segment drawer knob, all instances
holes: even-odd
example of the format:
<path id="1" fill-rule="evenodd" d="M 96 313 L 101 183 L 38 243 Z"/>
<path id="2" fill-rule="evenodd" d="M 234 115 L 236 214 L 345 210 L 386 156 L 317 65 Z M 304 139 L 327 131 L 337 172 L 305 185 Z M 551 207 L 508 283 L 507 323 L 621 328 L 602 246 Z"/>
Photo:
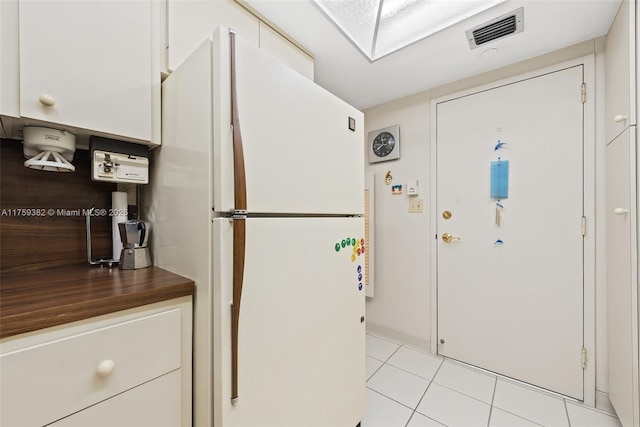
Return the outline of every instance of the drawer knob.
<path id="1" fill-rule="evenodd" d="M 614 211 L 615 214 L 618 215 L 626 215 L 629 211 L 628 209 L 622 208 L 615 208 Z"/>
<path id="2" fill-rule="evenodd" d="M 102 377 L 106 377 L 110 375 L 113 371 L 115 367 L 115 362 L 112 360 L 104 360 L 99 364 L 96 371 L 98 375 Z"/>
<path id="3" fill-rule="evenodd" d="M 39 97 L 39 102 L 43 105 L 49 107 L 53 107 L 56 103 L 55 99 L 52 95 L 46 94 L 41 94 Z"/>
<path id="4" fill-rule="evenodd" d="M 616 115 L 613 120 L 614 120 L 614 122 L 618 123 L 626 121 L 629 118 L 625 115 Z"/>

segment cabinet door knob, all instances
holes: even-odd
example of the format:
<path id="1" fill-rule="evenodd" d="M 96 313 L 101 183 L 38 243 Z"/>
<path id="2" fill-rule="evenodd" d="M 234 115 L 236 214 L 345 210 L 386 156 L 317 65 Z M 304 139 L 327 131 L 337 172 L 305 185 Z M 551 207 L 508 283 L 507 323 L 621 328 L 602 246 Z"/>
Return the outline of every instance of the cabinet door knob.
<path id="1" fill-rule="evenodd" d="M 614 210 L 614 214 L 619 215 L 624 215 L 628 213 L 629 212 L 628 209 L 622 208 L 615 208 Z"/>
<path id="2" fill-rule="evenodd" d="M 625 115 L 616 115 L 613 120 L 617 123 L 626 121 L 629 118 Z"/>
<path id="3" fill-rule="evenodd" d="M 113 371 L 115 367 L 115 362 L 112 360 L 103 360 L 98 366 L 96 371 L 98 375 L 102 377 L 106 377 L 110 375 Z"/>
<path id="4" fill-rule="evenodd" d="M 39 102 L 43 105 L 49 107 L 53 107 L 56 103 L 55 99 L 52 95 L 46 94 L 41 94 L 39 97 Z"/>

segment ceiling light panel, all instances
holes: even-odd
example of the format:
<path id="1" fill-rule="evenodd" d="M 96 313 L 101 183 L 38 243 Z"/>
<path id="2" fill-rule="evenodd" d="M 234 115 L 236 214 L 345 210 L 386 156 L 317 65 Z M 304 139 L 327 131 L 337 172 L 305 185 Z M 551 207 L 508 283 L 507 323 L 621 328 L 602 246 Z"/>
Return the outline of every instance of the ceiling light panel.
<path id="1" fill-rule="evenodd" d="M 359 0 L 355 1 L 349 0 L 315 0 L 316 3 L 334 23 L 366 56 L 371 57 L 378 15 L 380 4 L 380 0 Z"/>

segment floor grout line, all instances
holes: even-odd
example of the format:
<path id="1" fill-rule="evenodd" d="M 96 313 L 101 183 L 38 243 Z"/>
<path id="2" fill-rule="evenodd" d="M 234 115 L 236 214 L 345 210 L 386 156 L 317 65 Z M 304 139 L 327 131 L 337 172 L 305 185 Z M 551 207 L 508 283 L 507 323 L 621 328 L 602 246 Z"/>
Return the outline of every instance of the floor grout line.
<path id="1" fill-rule="evenodd" d="M 402 349 L 402 343 L 384 362 L 385 365 L 400 349 L 401 347 Z"/>
<path id="2" fill-rule="evenodd" d="M 412 410 L 412 408 L 403 403 L 396 400 L 376 390 L 369 387 L 366 387 L 367 389 L 380 395 L 394 402 L 399 404 L 408 409 Z"/>
<path id="3" fill-rule="evenodd" d="M 390 366 L 403 371 L 407 373 L 422 379 L 427 380 L 420 376 L 413 373 L 397 367 L 387 362 L 405 345 L 401 344 L 387 359 L 378 369 L 379 370 L 384 366 L 388 364 Z M 390 397 L 380 393 L 379 394 L 399 403 L 404 406 L 410 409 L 413 411 L 406 423 L 405 426 L 406 427 L 415 413 L 417 407 L 426 393 L 432 382 L 429 380 L 427 387 L 422 395 L 415 408 L 412 408 L 399 402 L 398 402 Z M 370 390 L 377 391 L 372 389 Z"/>
<path id="4" fill-rule="evenodd" d="M 416 373 L 403 368 L 395 365 L 391 363 L 386 362 L 383 364 L 386 364 L 392 367 L 402 371 L 408 373 L 412 375 L 430 382 L 430 383 L 433 382 L 433 376 L 432 379 L 429 379 L 417 374 Z"/>
<path id="5" fill-rule="evenodd" d="M 499 407 L 495 407 L 495 409 L 497 409 L 503 412 L 507 413 L 523 420 L 541 427 L 545 427 L 544 425 L 534 421 L 521 415 L 514 413 Z"/>
<path id="6" fill-rule="evenodd" d="M 409 420 L 410 421 L 413 416 L 417 411 L 417 410 L 429 389 L 434 382 L 433 381 L 442 367 L 443 363 L 444 365 L 444 360 L 442 360 L 436 371 L 433 376 L 424 392 L 416 405 L 412 414 Z M 433 420 L 441 424 L 439 420 Z M 426 416 L 431 419 L 433 419 L 421 413 L 419 414 Z"/>
<path id="7" fill-rule="evenodd" d="M 436 380 L 437 376 L 441 371 L 445 362 L 450 361 L 456 365 L 474 372 L 481 373 L 494 378 L 493 392 L 489 406 L 489 413 L 486 426 L 490 427 L 492 420 L 497 413 L 494 409 L 540 426 L 541 424 L 528 418 L 496 406 L 497 383 L 501 379 L 506 382 L 544 396 L 561 400 L 565 410 L 565 415 L 568 427 L 572 427 L 568 406 L 572 403 L 576 406 L 606 416 L 617 419 L 615 415 L 574 401 L 556 393 L 507 377 L 455 360 L 415 349 L 404 344 L 391 341 L 373 334 L 368 335 L 397 346 L 384 361 L 368 354 L 365 355 L 382 364 L 366 379 L 367 383 L 386 365 L 428 382 L 427 386 L 416 405 L 412 407 L 367 386 L 367 389 L 379 395 L 412 411 L 404 426 L 407 427 L 418 413 L 420 417 L 425 417 L 444 426 L 441 422 L 430 417 L 417 410 L 433 383 L 481 403 L 488 404 L 484 401 L 440 383 Z M 403 348 L 418 352 L 439 359 L 439 365 L 430 379 L 409 370 L 395 365 L 389 361 Z"/>
<path id="8" fill-rule="evenodd" d="M 491 401 L 489 415 L 487 422 L 487 427 L 490 427 L 491 419 L 493 411 L 493 404 L 495 399 L 495 395 L 497 386 L 497 382 L 498 378 L 496 376 L 494 383 L 494 387 Z"/>
<path id="9" fill-rule="evenodd" d="M 567 419 L 568 426 L 571 427 L 571 422 L 568 411 L 567 403 L 566 399 L 563 399 L 563 404 L 565 411 L 565 412 Z"/>
<path id="10" fill-rule="evenodd" d="M 445 388 L 458 394 L 466 397 L 476 401 L 485 405 L 490 406 L 490 404 L 484 401 L 460 391 L 434 381 L 431 382 L 434 383 L 439 386 Z"/>
<path id="11" fill-rule="evenodd" d="M 378 360 L 379 359 L 371 358 L 382 363 L 380 365 L 368 378 L 366 378 L 365 384 L 366 383 L 382 368 L 385 364 L 386 363 Z M 370 357 L 372 356 L 368 356 L 366 357 Z M 366 364 L 366 359 L 365 362 Z"/>

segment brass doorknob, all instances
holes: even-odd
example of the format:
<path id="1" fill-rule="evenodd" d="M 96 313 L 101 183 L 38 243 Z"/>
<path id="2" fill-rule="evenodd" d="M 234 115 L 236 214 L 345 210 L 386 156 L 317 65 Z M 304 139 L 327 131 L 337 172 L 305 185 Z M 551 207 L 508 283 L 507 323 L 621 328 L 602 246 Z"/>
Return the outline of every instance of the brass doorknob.
<path id="1" fill-rule="evenodd" d="M 453 236 L 449 233 L 443 233 L 442 235 L 442 239 L 445 243 L 449 243 L 455 240 L 462 240 L 458 237 Z"/>

